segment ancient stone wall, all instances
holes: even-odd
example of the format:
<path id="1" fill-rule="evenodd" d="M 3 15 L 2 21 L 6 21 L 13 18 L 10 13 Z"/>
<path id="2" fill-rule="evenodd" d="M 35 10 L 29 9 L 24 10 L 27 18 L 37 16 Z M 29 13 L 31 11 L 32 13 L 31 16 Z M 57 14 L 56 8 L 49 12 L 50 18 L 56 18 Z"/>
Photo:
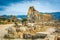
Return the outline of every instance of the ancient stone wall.
<path id="1" fill-rule="evenodd" d="M 47 22 L 53 20 L 53 16 L 50 14 L 40 14 L 40 12 L 36 10 L 35 9 L 33 6 L 31 6 L 28 11 L 28 23 L 36 23 L 43 22 Z"/>

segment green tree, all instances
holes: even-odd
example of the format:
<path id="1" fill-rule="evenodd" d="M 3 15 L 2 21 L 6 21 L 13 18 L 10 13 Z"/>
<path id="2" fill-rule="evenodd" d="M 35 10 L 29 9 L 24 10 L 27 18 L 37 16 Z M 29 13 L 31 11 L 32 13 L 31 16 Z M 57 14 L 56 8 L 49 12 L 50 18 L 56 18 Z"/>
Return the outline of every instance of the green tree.
<path id="1" fill-rule="evenodd" d="M 22 25 L 26 25 L 27 21 L 26 17 L 25 19 L 24 17 L 22 20 Z"/>

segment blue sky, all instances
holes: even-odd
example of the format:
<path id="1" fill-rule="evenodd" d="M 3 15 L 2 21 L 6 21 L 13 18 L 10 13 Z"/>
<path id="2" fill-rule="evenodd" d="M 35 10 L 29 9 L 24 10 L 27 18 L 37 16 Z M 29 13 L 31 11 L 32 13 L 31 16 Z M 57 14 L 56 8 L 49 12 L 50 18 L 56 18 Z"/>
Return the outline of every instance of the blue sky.
<path id="1" fill-rule="evenodd" d="M 60 0 L 0 0 L 0 15 L 26 15 L 28 11 L 28 9 L 30 6 L 34 6 L 36 10 L 38 10 L 40 12 L 60 12 Z"/>

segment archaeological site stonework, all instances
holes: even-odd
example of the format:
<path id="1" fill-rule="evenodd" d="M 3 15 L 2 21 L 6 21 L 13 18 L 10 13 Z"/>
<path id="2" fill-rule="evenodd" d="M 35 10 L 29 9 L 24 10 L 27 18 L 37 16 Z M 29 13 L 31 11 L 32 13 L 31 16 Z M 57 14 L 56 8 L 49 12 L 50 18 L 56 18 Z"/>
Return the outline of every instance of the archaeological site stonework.
<path id="1" fill-rule="evenodd" d="M 31 23 L 38 23 L 43 21 L 44 22 L 52 21 L 53 20 L 53 16 L 50 14 L 41 14 L 39 11 L 35 10 L 36 9 L 32 6 L 31 6 L 28 11 L 28 22 Z"/>

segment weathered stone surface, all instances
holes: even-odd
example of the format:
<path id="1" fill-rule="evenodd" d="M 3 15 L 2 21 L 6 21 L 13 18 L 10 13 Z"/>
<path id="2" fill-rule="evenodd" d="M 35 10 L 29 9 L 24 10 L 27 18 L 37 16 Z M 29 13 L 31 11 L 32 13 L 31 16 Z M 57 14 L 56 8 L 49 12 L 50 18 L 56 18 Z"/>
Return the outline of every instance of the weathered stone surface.
<path id="1" fill-rule="evenodd" d="M 35 9 L 33 6 L 31 6 L 28 11 L 28 22 L 31 23 L 36 23 L 43 22 L 47 22 L 53 20 L 53 16 L 50 14 L 40 14 L 40 12 L 36 10 Z"/>
<path id="2" fill-rule="evenodd" d="M 24 39 L 28 39 L 32 38 L 32 35 L 30 34 L 24 34 L 23 37 Z"/>

